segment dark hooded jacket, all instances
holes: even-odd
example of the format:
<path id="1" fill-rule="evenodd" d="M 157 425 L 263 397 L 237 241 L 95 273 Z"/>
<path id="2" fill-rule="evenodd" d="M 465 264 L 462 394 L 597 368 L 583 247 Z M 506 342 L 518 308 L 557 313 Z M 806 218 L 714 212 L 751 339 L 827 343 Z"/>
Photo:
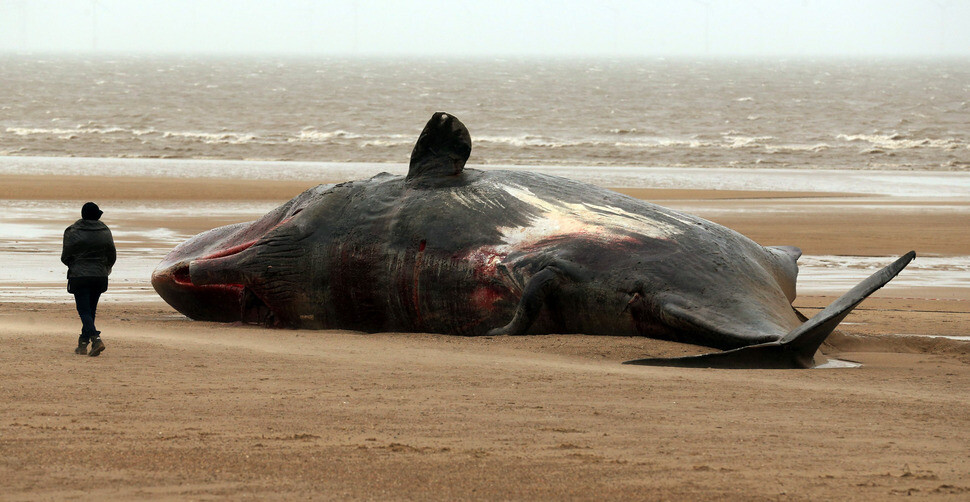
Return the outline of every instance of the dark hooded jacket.
<path id="1" fill-rule="evenodd" d="M 86 277 L 106 277 L 111 273 L 111 269 L 116 260 L 116 250 L 110 230 L 105 224 L 98 220 L 79 219 L 64 231 L 64 235 L 61 261 L 68 266 L 67 279 Z"/>

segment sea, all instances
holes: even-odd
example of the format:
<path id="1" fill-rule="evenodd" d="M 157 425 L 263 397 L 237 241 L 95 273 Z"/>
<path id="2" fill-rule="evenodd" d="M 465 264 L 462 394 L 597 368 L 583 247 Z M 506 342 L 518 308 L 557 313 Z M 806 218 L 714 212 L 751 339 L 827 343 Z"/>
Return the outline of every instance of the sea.
<path id="1" fill-rule="evenodd" d="M 214 159 L 277 161 L 407 163 L 414 140 L 433 111 L 446 111 L 463 120 L 473 137 L 472 165 L 629 166 L 715 168 L 970 171 L 970 60 L 849 60 L 485 59 L 361 59 L 261 57 L 213 57 L 0 55 L 0 156 Z"/>

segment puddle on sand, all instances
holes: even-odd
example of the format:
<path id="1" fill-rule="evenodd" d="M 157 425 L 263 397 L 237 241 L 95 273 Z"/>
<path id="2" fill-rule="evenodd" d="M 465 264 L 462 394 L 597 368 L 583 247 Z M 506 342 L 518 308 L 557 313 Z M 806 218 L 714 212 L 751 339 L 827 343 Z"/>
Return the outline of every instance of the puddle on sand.
<path id="1" fill-rule="evenodd" d="M 850 361 L 831 358 L 829 358 L 826 363 L 816 366 L 812 369 L 826 369 L 849 368 L 857 368 L 862 366 L 862 364 Z"/>
<path id="2" fill-rule="evenodd" d="M 917 334 L 895 334 L 888 336 L 907 337 L 937 338 L 943 338 L 953 340 L 962 341 L 966 341 L 970 342 L 970 336 L 948 335 Z"/>
<path id="3" fill-rule="evenodd" d="M 797 288 L 799 293 L 842 292 L 847 291 L 876 271 L 894 261 L 897 257 L 827 256 L 804 255 L 798 261 L 799 270 Z M 901 288 L 954 288 L 966 291 L 970 288 L 970 256 L 936 257 L 918 257 L 890 283 L 890 287 Z"/>

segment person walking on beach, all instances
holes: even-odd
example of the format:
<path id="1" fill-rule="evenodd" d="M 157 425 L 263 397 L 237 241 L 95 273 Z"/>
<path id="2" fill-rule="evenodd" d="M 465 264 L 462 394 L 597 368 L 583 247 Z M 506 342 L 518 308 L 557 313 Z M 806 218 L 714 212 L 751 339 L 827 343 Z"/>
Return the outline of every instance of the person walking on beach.
<path id="1" fill-rule="evenodd" d="M 67 228 L 64 233 L 61 261 L 68 266 L 68 292 L 74 295 L 78 314 L 82 323 L 82 328 L 75 354 L 97 357 L 106 348 L 95 326 L 95 316 L 100 295 L 107 290 L 108 277 L 116 260 L 116 250 L 110 230 L 104 223 L 99 220 L 103 213 L 94 202 L 86 202 L 81 209 L 82 218 Z M 88 354 L 88 343 L 92 348 Z"/>

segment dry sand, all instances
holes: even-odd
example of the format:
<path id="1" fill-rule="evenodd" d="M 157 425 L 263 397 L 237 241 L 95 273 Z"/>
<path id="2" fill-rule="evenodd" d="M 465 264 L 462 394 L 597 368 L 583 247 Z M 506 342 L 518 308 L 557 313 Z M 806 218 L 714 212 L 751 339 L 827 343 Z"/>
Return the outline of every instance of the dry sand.
<path id="1" fill-rule="evenodd" d="M 237 498 L 392 499 L 880 500 L 897 497 L 966 501 L 970 492 L 970 342 L 891 334 L 968 335 L 970 296 L 957 294 L 940 301 L 930 287 L 918 292 L 892 289 L 892 284 L 855 311 L 824 349 L 827 354 L 863 363 L 862 368 L 800 371 L 697 370 L 624 366 L 618 363 L 635 357 L 695 353 L 700 348 L 639 338 L 565 335 L 465 338 L 438 335 L 281 330 L 188 321 L 160 302 L 103 303 L 98 318 L 108 349 L 99 359 L 72 354 L 79 323 L 70 303 L 0 303 L 0 376 L 5 404 L 0 410 L 0 499 L 188 499 Z M 628 193 L 689 210 L 739 230 L 765 244 L 795 244 L 814 254 L 890 255 L 910 250 L 937 255 L 966 255 L 970 245 L 965 212 L 948 210 L 956 203 L 885 199 L 878 204 L 839 194 L 624 190 Z M 297 182 L 197 181 L 132 178 L 100 180 L 0 176 L 0 199 L 59 200 L 109 200 L 285 200 L 310 184 Z M 795 305 L 808 315 L 835 299 L 832 295 L 799 297 Z M 760 210 L 775 204 L 804 205 L 804 211 L 779 214 Z"/>

